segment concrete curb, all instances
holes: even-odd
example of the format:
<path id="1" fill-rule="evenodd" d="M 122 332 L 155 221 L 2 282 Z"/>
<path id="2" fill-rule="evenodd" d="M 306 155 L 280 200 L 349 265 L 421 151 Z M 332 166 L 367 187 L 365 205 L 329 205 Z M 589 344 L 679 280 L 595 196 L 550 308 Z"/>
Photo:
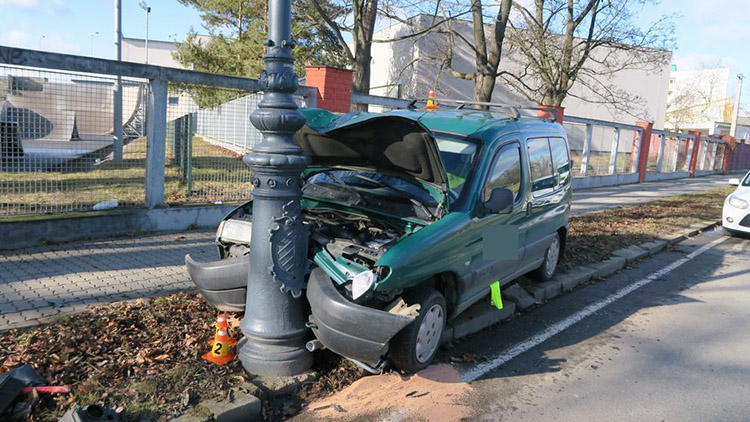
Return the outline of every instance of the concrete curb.
<path id="1" fill-rule="evenodd" d="M 500 312 L 489 304 L 489 299 L 480 301 L 460 316 L 448 324 L 441 340 L 441 344 L 457 340 L 485 329 L 490 326 L 513 317 L 516 311 L 520 312 L 533 306 L 550 300 L 572 290 L 579 285 L 586 283 L 592 279 L 606 277 L 643 258 L 659 253 L 669 245 L 673 245 L 719 225 L 721 221 L 705 221 L 692 226 L 685 232 L 676 236 L 671 234 L 660 239 L 636 245 L 632 245 L 613 252 L 613 256 L 601 262 L 578 266 L 565 273 L 556 275 L 552 280 L 542 283 L 535 283 L 523 278 L 516 283 L 503 287 L 502 296 L 506 307 Z"/>

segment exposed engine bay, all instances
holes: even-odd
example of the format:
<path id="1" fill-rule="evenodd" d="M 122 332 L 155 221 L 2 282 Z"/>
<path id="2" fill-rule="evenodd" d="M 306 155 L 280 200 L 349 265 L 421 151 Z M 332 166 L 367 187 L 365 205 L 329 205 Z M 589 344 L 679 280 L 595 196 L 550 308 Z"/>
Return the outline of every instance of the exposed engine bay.
<path id="1" fill-rule="evenodd" d="M 314 212 L 309 212 L 306 216 L 305 222 L 311 227 L 313 241 L 325 249 L 334 257 L 342 256 L 364 266 L 372 266 L 388 249 L 395 242 L 404 234 L 397 232 L 394 228 L 388 227 L 380 223 L 366 220 L 358 216 L 351 216 L 341 212 L 330 211 Z"/>

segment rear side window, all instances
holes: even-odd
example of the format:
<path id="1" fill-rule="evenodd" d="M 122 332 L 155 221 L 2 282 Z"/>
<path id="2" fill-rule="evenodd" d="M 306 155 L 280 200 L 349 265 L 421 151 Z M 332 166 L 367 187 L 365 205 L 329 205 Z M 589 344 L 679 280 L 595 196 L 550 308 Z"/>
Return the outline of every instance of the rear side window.
<path id="1" fill-rule="evenodd" d="M 571 173 L 570 163 L 568 149 L 565 139 L 561 138 L 549 138 L 549 142 L 552 156 L 553 167 L 556 173 L 557 179 L 557 187 L 567 184 L 569 182 Z"/>
<path id="2" fill-rule="evenodd" d="M 522 174 L 520 148 L 518 144 L 516 143 L 503 147 L 497 155 L 494 163 L 487 180 L 483 193 L 483 202 L 489 199 L 491 191 L 495 188 L 506 188 L 512 191 L 516 200 L 519 198 L 522 178 Z"/>
<path id="3" fill-rule="evenodd" d="M 527 144 L 529 156 L 530 171 L 532 190 L 532 195 L 536 197 L 544 195 L 553 191 L 556 185 L 556 178 L 554 174 L 552 156 L 549 143 L 547 138 L 528 139 Z"/>

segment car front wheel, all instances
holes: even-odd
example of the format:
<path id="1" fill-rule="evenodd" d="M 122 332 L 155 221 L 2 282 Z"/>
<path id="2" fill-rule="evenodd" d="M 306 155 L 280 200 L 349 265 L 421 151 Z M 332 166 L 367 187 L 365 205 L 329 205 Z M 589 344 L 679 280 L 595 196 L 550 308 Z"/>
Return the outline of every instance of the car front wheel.
<path id="1" fill-rule="evenodd" d="M 413 373 L 425 368 L 431 363 L 437 352 L 446 321 L 446 302 L 442 294 L 432 288 L 425 288 L 404 298 L 409 305 L 420 303 L 420 310 L 418 318 L 392 339 L 390 346 L 390 358 L 395 365 L 406 372 Z"/>

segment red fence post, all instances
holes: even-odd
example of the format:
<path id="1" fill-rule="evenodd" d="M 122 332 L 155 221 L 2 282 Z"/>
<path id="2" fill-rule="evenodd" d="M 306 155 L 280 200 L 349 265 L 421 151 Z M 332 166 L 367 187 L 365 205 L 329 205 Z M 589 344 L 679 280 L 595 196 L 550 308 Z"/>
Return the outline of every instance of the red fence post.
<path id="1" fill-rule="evenodd" d="M 688 133 L 695 136 L 695 142 L 693 147 L 692 156 L 690 157 L 689 172 L 689 177 L 694 177 L 696 167 L 702 140 L 701 137 L 701 132 L 695 131 L 689 131 Z"/>
<path id="2" fill-rule="evenodd" d="M 641 139 L 640 153 L 638 155 L 638 168 L 637 170 L 639 183 L 645 181 L 646 174 L 653 127 L 653 122 L 636 122 L 636 126 L 642 127 L 643 131 Z M 632 169 L 637 143 L 638 135 L 637 131 L 634 135 L 633 144 L 631 155 L 631 167 Z"/>
<path id="3" fill-rule="evenodd" d="M 564 107 L 551 106 L 545 105 L 538 105 L 538 118 L 554 118 L 555 121 L 561 124 L 563 123 L 564 113 Z"/>
<path id="4" fill-rule="evenodd" d="M 348 70 L 324 66 L 306 66 L 306 74 L 305 85 L 310 86 L 318 87 L 318 107 L 334 112 L 340 112 L 345 113 L 351 111 L 352 71 Z"/>

